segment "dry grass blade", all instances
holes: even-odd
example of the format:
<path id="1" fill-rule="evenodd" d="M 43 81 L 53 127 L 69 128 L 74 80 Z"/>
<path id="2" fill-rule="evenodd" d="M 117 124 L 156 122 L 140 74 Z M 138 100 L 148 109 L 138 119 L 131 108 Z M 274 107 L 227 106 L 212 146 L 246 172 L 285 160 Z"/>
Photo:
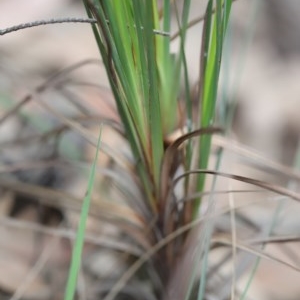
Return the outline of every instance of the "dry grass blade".
<path id="1" fill-rule="evenodd" d="M 6 180 L 2 179 L 0 182 L 0 186 L 5 189 L 13 191 L 39 199 L 40 202 L 47 205 L 57 207 L 64 207 L 65 209 L 69 209 L 77 211 L 81 211 L 80 210 L 82 199 L 61 191 L 26 183 L 21 183 L 19 182 Z M 106 201 L 93 201 L 98 204 L 92 204 L 92 209 L 90 213 L 91 215 L 96 217 L 113 218 L 117 218 L 125 220 L 131 224 L 140 228 L 143 229 L 145 225 L 142 221 L 141 217 L 135 213 L 135 211 L 127 206 L 119 204 L 110 203 Z"/>
<path id="2" fill-rule="evenodd" d="M 67 131 L 73 129 L 67 124 L 63 124 L 47 131 L 46 133 L 33 135 L 27 138 L 19 138 L 16 140 L 1 142 L 0 145 L 1 149 L 15 146 L 25 146 L 34 142 L 41 140 L 45 141 L 50 138 L 59 136 Z M 124 138 L 124 132 L 119 123 L 114 120 L 110 118 L 107 118 L 101 114 L 97 115 L 80 116 L 67 119 L 75 123 L 83 125 L 97 125 L 101 123 L 106 125 L 113 129 L 114 131 L 118 133 L 120 137 Z"/>
<path id="3" fill-rule="evenodd" d="M 192 194 L 189 194 L 181 199 L 178 199 L 178 204 L 181 202 L 192 201 L 196 199 L 197 198 L 204 197 L 212 195 L 222 195 L 240 193 L 244 193 L 242 194 L 249 193 L 261 193 L 266 192 L 265 190 L 261 189 L 248 189 L 250 190 L 244 189 L 231 189 L 229 190 L 222 190 L 208 191 L 200 192 Z"/>
<path id="4" fill-rule="evenodd" d="M 80 203 L 81 199 L 66 193 L 56 190 L 27 183 L 23 183 L 10 180 L 5 180 L 7 179 L 2 178 L 0 182 L 0 187 L 4 189 L 10 190 L 18 193 L 30 196 L 40 199 L 41 202 L 51 206 L 58 207 L 61 205 L 66 208 L 78 210 L 79 209 L 78 204 Z M 64 199 L 61 204 L 59 199 Z"/>
<path id="5" fill-rule="evenodd" d="M 207 174 L 220 176 L 228 178 L 247 183 L 254 185 L 273 192 L 282 195 L 287 196 L 297 201 L 300 201 L 300 194 L 289 190 L 283 187 L 270 183 L 259 180 L 253 179 L 248 177 L 226 173 L 215 171 L 205 169 L 203 170 L 195 170 L 186 172 L 175 179 L 173 183 L 175 185 L 181 180 L 187 176 L 189 176 L 193 174 Z"/>
<path id="6" fill-rule="evenodd" d="M 28 221 L 15 219 L 6 217 L 0 217 L 0 224 L 5 227 L 21 229 L 25 231 L 32 231 L 40 234 L 47 235 L 60 238 L 66 238 L 74 241 L 76 237 L 76 233 L 73 229 L 69 229 L 60 227 L 56 228 L 52 228 Z M 119 251 L 123 251 L 130 254 L 138 257 L 142 254 L 141 249 L 137 247 L 126 242 L 120 241 L 108 236 L 99 236 L 87 233 L 85 237 L 85 243 L 89 244 Z"/>
<path id="7" fill-rule="evenodd" d="M 14 106 L 8 111 L 0 118 L 0 125 L 4 122 L 10 117 L 11 117 L 17 113 L 21 108 L 31 100 L 31 98 L 30 96 L 26 96 L 22 101 L 18 103 Z"/>
<path id="8" fill-rule="evenodd" d="M 97 143 L 97 137 L 90 132 L 89 130 L 85 129 L 82 125 L 77 122 L 74 121 L 70 118 L 66 117 L 61 113 L 54 109 L 49 105 L 44 102 L 40 101 L 36 99 L 34 94 L 26 96 L 27 101 L 31 100 L 35 100 L 36 103 L 47 111 L 51 113 L 56 117 L 64 124 L 74 131 L 75 132 L 79 133 L 83 138 L 91 144 L 96 147 Z M 101 145 L 101 150 L 102 150 L 119 164 L 123 165 L 125 168 L 131 168 L 127 165 L 129 164 L 124 164 L 125 161 L 121 159 L 119 154 L 113 149 L 103 142 Z"/>
<path id="9" fill-rule="evenodd" d="M 231 300 L 234 300 L 235 291 L 236 287 L 236 267 L 235 267 L 237 260 L 237 253 L 236 249 L 237 237 L 237 231 L 235 210 L 235 206 L 234 199 L 232 193 L 230 193 L 229 196 L 229 205 L 231 210 L 230 214 L 231 224 L 231 229 L 232 235 L 231 233 L 232 243 L 232 275 L 231 294 Z"/>
<path id="10" fill-rule="evenodd" d="M 16 163 L 8 165 L 0 165 L 0 174 L 3 173 L 10 173 L 22 170 L 42 169 L 44 168 L 51 167 L 55 165 L 60 165 L 58 164 L 63 163 L 57 159 L 52 159 L 54 160 L 50 160 L 44 161 L 45 160 L 39 161 L 29 161 Z"/>
<path id="11" fill-rule="evenodd" d="M 261 244 L 286 243 L 290 243 L 299 242 L 300 240 L 300 235 L 285 235 L 283 236 L 275 236 L 263 238 L 254 239 L 248 240 L 249 243 L 254 244 Z"/>
<path id="12" fill-rule="evenodd" d="M 239 241 L 236 242 L 236 247 L 241 250 L 245 251 L 258 257 L 273 261 L 290 268 L 298 272 L 300 272 L 300 265 L 299 267 L 286 262 L 282 260 L 271 255 L 267 254 L 262 251 L 252 248 L 251 247 L 246 245 Z M 217 237 L 213 237 L 211 241 L 213 243 L 215 243 L 227 246 L 232 246 L 231 237 L 219 236 Z"/>
<path id="13" fill-rule="evenodd" d="M 54 87 L 59 81 L 60 80 L 64 79 L 67 75 L 79 68 L 80 68 L 89 64 L 100 64 L 100 60 L 93 59 L 89 59 L 87 60 L 81 61 L 56 73 L 54 74 L 37 87 L 35 88 L 35 92 L 36 94 L 40 94 L 44 92 L 46 90 L 51 87 Z M 26 104 L 32 100 L 32 95 L 28 94 L 30 95 L 25 96 L 23 100 L 16 104 L 0 118 L 0 124 L 1 124 L 10 117 L 14 115 Z"/>
<path id="14" fill-rule="evenodd" d="M 274 161 L 267 158 L 262 155 L 253 149 L 251 149 L 237 142 L 221 136 L 216 136 L 213 140 L 213 145 L 226 149 L 230 150 L 251 160 L 254 161 L 256 167 L 264 170 L 270 170 L 273 172 L 285 175 L 289 178 L 297 180 L 300 180 L 300 172 L 287 166 Z"/>
<path id="15" fill-rule="evenodd" d="M 47 262 L 50 258 L 53 250 L 57 244 L 58 242 L 58 238 L 57 238 L 53 240 L 49 246 L 45 248 L 38 258 L 34 265 L 29 272 L 20 286 L 19 286 L 10 299 L 11 300 L 18 300 L 23 299 L 24 295 L 24 294 L 32 282 L 37 278 L 39 274 L 45 266 Z"/>

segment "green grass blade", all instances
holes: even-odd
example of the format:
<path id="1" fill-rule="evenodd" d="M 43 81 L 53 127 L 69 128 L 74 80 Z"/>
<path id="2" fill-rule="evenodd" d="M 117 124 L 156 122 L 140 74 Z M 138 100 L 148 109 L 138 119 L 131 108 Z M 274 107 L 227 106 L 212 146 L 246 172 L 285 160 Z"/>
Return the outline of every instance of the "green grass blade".
<path id="1" fill-rule="evenodd" d="M 154 182 L 156 187 L 159 188 L 160 171 L 160 167 L 162 159 L 163 153 L 163 137 L 162 130 L 160 101 L 157 87 L 159 86 L 158 83 L 157 65 L 155 55 L 155 37 L 153 34 L 154 22 L 153 17 L 154 13 L 153 8 L 154 7 L 153 3 L 155 0 L 151 1 L 146 1 L 145 4 L 146 13 L 145 16 L 146 20 L 144 25 L 145 35 L 145 44 L 147 56 L 149 77 L 149 122 L 151 138 L 151 144 L 152 162 Z M 156 191 L 158 196 L 158 189 L 157 191 Z"/>
<path id="2" fill-rule="evenodd" d="M 163 133 L 166 135 L 173 131 L 176 127 L 177 123 L 177 100 L 180 75 L 175 58 L 170 51 L 170 37 L 162 37 L 156 36 L 156 56 L 159 79 L 159 89 L 161 112 L 162 116 L 168 115 L 168 118 L 162 118 L 162 123 Z M 164 0 L 163 11 L 163 18 L 162 22 L 163 26 L 163 30 L 166 32 L 170 32 L 171 24 L 171 5 L 169 0 Z M 157 27 L 159 23 L 158 17 L 155 18 Z"/>
<path id="3" fill-rule="evenodd" d="M 204 77 L 202 91 L 201 105 L 200 106 L 201 111 L 199 115 L 201 116 L 200 121 L 201 127 L 207 127 L 212 122 L 213 118 L 215 102 L 215 96 L 217 87 L 216 78 L 216 38 L 217 36 L 216 31 L 215 20 L 216 16 L 213 16 L 213 1 L 209 0 L 206 12 L 205 28 L 204 49 L 203 70 L 204 74 L 200 75 Z M 199 168 L 207 168 L 209 156 L 211 140 L 211 136 L 204 136 L 200 138 L 200 145 Z M 205 181 L 205 175 L 200 175 L 197 181 L 197 191 L 202 191 L 204 187 Z M 201 199 L 197 199 L 194 204 L 193 212 L 195 217 L 197 215 L 200 204 Z"/>
<path id="4" fill-rule="evenodd" d="M 223 3 L 224 7 L 224 11 L 223 24 L 223 38 L 224 40 L 225 36 L 227 29 L 230 13 L 232 4 L 232 0 L 225 1 L 223 0 L 224 4 Z"/>
<path id="5" fill-rule="evenodd" d="M 77 283 L 77 279 L 81 263 L 81 259 L 84 242 L 86 223 L 88 217 L 91 200 L 91 197 L 94 183 L 96 167 L 98 158 L 98 154 L 100 146 L 101 138 L 102 126 L 101 126 L 97 145 L 95 158 L 93 162 L 88 182 L 88 186 L 86 195 L 84 198 L 80 218 L 79 224 L 76 237 L 75 243 L 72 254 L 72 258 L 71 263 L 68 280 L 64 300 L 73 300 L 76 290 Z"/>
<path id="6" fill-rule="evenodd" d="M 206 27 L 204 42 L 205 43 L 204 47 L 203 72 L 202 76 L 204 77 L 203 83 L 203 87 L 201 102 L 201 117 L 200 121 L 201 127 L 211 126 L 214 121 L 215 108 L 217 96 L 218 86 L 222 55 L 223 42 L 227 27 L 232 1 L 230 0 L 225 0 L 224 4 L 222 0 L 216 0 L 216 11 L 214 16 L 213 11 L 213 1 L 210 0 L 207 7 L 206 16 Z M 211 142 L 211 136 L 203 136 L 200 140 L 200 147 L 199 168 L 207 168 L 210 154 Z M 197 190 L 202 192 L 205 182 L 205 176 L 199 176 L 197 184 Z M 202 199 L 198 199 L 195 203 L 194 214 L 196 216 Z"/>

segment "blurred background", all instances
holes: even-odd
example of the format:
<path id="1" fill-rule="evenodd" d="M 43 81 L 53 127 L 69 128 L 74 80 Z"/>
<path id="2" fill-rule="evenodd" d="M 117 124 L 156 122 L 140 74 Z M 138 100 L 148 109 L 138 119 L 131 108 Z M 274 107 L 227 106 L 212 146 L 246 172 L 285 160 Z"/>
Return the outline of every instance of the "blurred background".
<path id="1" fill-rule="evenodd" d="M 87 164 L 78 171 L 70 161 L 76 159 L 88 162 L 94 156 L 94 150 L 80 132 L 87 127 L 96 137 L 100 121 L 95 117 L 103 115 L 116 119 L 106 76 L 99 60 L 99 53 L 89 24 L 78 23 L 41 26 L 14 32 L 0 37 L 0 181 L 1 200 L 0 210 L 0 299 L 62 299 L 69 264 L 72 239 L 80 205 L 70 212 L 67 204 L 54 206 L 39 203 L 38 199 L 46 190 L 34 190 L 35 196 L 29 196 L 30 184 L 66 192 L 80 199 L 84 196 L 88 171 Z M 220 102 L 226 99 L 228 107 L 235 106 L 230 137 L 238 143 L 255 150 L 243 158 L 229 149 L 224 156 L 223 169 L 234 173 L 283 185 L 297 192 L 300 177 L 296 167 L 300 128 L 300 5 L 298 0 L 236 0 L 233 5 L 229 34 L 224 52 L 224 60 L 220 86 Z M 1 0 L 0 5 L 0 29 L 27 22 L 66 17 L 86 17 L 82 1 L 52 0 Z M 300 274 L 290 268 L 269 260 L 262 260 L 248 294 L 250 299 L 269 300 L 300 299 Z M 114 270 L 121 273 L 122 265 L 107 251 L 98 249 L 96 243 L 90 242 L 85 251 L 87 257 L 83 267 L 92 275 L 91 284 Z M 273 213 L 281 199 L 274 197 L 239 195 L 234 201 L 255 201 L 259 202 L 243 212 L 255 225 L 263 227 L 271 222 Z M 291 200 L 285 200 L 282 204 L 277 232 L 288 235 L 298 235 L 300 229 L 299 204 Z M 191 84 L 195 83 L 199 74 L 199 57 L 202 23 L 189 29 L 186 52 Z M 299 246 L 296 242 L 282 246 L 270 245 L 267 249 L 268 253 L 300 267 Z M 45 138 L 45 134 L 52 130 L 52 136 L 60 136 L 63 117 L 73 118 L 80 112 L 81 118 L 93 113 L 95 120 L 84 125 L 82 129 L 67 131 L 61 139 Z M 114 228 L 102 226 L 92 218 L 88 225 L 89 234 L 115 233 Z M 205 11 L 206 1 L 192 0 L 191 19 L 201 16 Z M 273 171 L 283 166 L 287 167 L 286 174 L 292 169 L 298 178 L 295 182 L 288 178 Z M 108 129 L 103 135 L 115 148 L 119 142 Z M 51 75 L 81 62 L 86 62 L 74 69 L 52 79 Z M 246 273 L 238 282 L 242 289 L 250 276 Z M 13 110 L 17 103 L 25 102 L 18 115 Z M 253 153 L 262 155 L 267 160 L 249 159 Z M 175 40 L 172 46 L 175 52 L 178 46 Z M 228 188 L 228 180 L 219 184 Z M 10 185 L 12 180 L 18 182 L 14 188 Z M 13 116 L 4 118 L 11 109 Z M 67 220 L 68 227 L 59 227 Z M 236 188 L 246 185 L 232 183 Z M 219 226 L 229 226 L 221 220 Z M 109 162 L 102 157 L 104 164 Z M 43 135 L 43 139 L 36 138 Z"/>

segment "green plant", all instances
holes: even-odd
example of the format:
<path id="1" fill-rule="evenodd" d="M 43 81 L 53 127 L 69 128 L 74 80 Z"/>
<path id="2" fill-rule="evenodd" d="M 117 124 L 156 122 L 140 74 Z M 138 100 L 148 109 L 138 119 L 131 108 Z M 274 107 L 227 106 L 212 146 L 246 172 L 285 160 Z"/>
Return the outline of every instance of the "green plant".
<path id="1" fill-rule="evenodd" d="M 198 180 L 191 180 L 189 173 L 192 169 L 207 169 L 211 145 L 211 134 L 221 131 L 218 127 L 213 127 L 214 115 L 221 61 L 223 41 L 225 37 L 232 1 L 218 0 L 214 9 L 214 1 L 209 1 L 204 21 L 202 63 L 197 96 L 193 97 L 190 89 L 184 48 L 189 13 L 190 1 L 184 1 L 182 15 L 178 15 L 176 3 L 165 0 L 161 11 L 155 1 L 84 1 L 89 18 L 93 17 L 98 21 L 93 26 L 95 36 L 108 76 L 126 138 L 130 146 L 134 162 L 125 173 L 132 176 L 142 197 L 136 207 L 132 207 L 140 217 L 145 227 L 142 230 L 149 245 L 155 245 L 183 226 L 188 224 L 196 218 L 201 204 L 201 196 L 194 201 L 179 201 L 178 197 L 186 198 L 204 190 L 205 175 L 199 173 Z M 151 259 L 162 286 L 167 286 L 175 270 L 189 235 L 187 231 L 158 251 Z M 170 52 L 170 35 L 171 9 L 173 4 L 177 13 L 177 21 L 179 25 L 180 51 L 176 57 Z M 180 194 L 174 193 L 174 181 L 180 169 L 185 173 Z M 181 101 L 179 88 L 183 69 L 185 88 L 185 99 Z M 169 135 L 175 132 L 179 133 L 179 137 L 169 141 Z M 153 289 L 161 293 L 168 292 L 157 286 Z M 112 299 L 116 289 L 104 299 Z M 137 210 L 143 205 L 144 211 Z"/>

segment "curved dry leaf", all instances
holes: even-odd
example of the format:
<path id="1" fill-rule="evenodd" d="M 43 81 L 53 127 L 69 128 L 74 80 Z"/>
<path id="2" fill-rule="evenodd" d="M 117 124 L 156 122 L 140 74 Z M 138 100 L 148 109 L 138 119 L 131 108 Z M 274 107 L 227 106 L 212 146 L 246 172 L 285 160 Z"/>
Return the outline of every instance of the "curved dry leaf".
<path id="1" fill-rule="evenodd" d="M 222 195 L 240 193 L 260 193 L 265 192 L 264 190 L 260 190 L 248 189 L 250 190 L 242 189 L 235 189 L 231 190 L 219 190 L 209 191 L 199 192 L 187 195 L 181 199 L 180 198 L 176 204 L 181 202 L 192 201 L 198 198 L 201 198 L 206 196 L 215 195 Z"/>
<path id="2" fill-rule="evenodd" d="M 170 185 L 170 180 L 169 176 L 172 164 L 173 161 L 177 150 L 181 144 L 190 139 L 195 137 L 199 137 L 200 135 L 220 133 L 222 132 L 222 128 L 218 127 L 210 127 L 206 128 L 201 128 L 183 135 L 174 141 L 166 150 L 163 158 L 161 170 L 160 191 L 160 201 L 166 201 L 168 192 Z M 162 207 L 164 207 L 163 204 Z"/>
<path id="3" fill-rule="evenodd" d="M 186 172 L 174 179 L 173 184 L 175 185 L 182 179 L 193 174 L 207 174 L 220 176 L 247 183 L 253 185 L 254 185 L 281 195 L 287 196 L 295 200 L 300 201 L 300 194 L 297 193 L 289 190 L 283 187 L 270 183 L 259 180 L 253 179 L 248 177 L 226 173 L 215 171 L 204 169 L 198 169 L 200 170 L 195 170 Z"/>

